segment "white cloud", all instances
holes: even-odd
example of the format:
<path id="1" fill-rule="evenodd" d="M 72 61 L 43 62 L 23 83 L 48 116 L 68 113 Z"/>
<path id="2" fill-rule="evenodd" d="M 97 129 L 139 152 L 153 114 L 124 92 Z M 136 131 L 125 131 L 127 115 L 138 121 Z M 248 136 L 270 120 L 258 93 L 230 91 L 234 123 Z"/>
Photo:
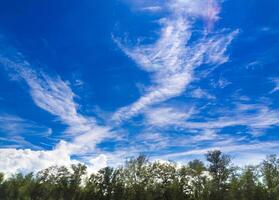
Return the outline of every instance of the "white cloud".
<path id="1" fill-rule="evenodd" d="M 267 128 L 268 129 L 279 125 L 279 111 L 270 108 L 264 105 L 245 104 L 240 104 L 237 108 L 229 110 L 224 110 L 218 114 L 222 116 L 222 117 L 204 119 L 204 121 L 200 122 L 194 122 L 189 120 L 189 121 L 182 123 L 184 127 L 188 129 L 205 130 L 220 130 L 227 127 L 244 126 L 250 129 L 250 133 L 255 136 L 264 135 Z M 217 109 L 214 113 L 218 113 Z"/>
<path id="2" fill-rule="evenodd" d="M 234 143 L 223 145 L 214 145 L 210 147 L 204 148 L 197 148 L 193 150 L 188 150 L 180 152 L 174 153 L 169 153 L 164 155 L 156 156 L 151 159 L 155 160 L 158 159 L 175 161 L 179 163 L 183 161 L 186 162 L 196 158 L 206 161 L 206 160 L 204 155 L 209 151 L 216 150 L 220 150 L 224 153 L 230 155 L 232 159 L 232 163 L 238 166 L 243 167 L 249 165 L 257 165 L 265 159 L 267 155 L 273 154 L 279 150 L 279 141 L 275 141 L 271 142 L 253 142 L 246 144 L 232 144 Z"/>
<path id="3" fill-rule="evenodd" d="M 162 7 L 158 6 L 148 6 L 141 9 L 144 11 L 153 12 L 157 12 L 162 10 Z"/>
<path id="4" fill-rule="evenodd" d="M 32 98 L 36 105 L 51 114 L 59 118 L 60 121 L 68 126 L 68 127 L 65 133 L 72 138 L 67 142 L 61 141 L 56 145 L 52 151 L 40 151 L 24 150 L 0 149 L 0 161 L 5 160 L 6 162 L 0 169 L 7 170 L 9 165 L 12 165 L 12 172 L 19 171 L 30 171 L 40 169 L 55 164 L 67 164 L 72 163 L 71 156 L 79 156 L 91 153 L 95 150 L 97 144 L 106 138 L 110 138 L 114 137 L 113 133 L 109 127 L 97 125 L 95 118 L 83 115 L 78 112 L 78 104 L 75 103 L 74 99 L 75 95 L 68 84 L 59 77 L 51 77 L 42 72 L 40 73 L 32 69 L 32 66 L 27 62 L 19 58 L 12 60 L 4 57 L 0 57 L 1 64 L 4 65 L 7 70 L 15 72 L 17 76 L 24 80 L 30 89 L 29 91 Z M 9 121 L 14 123 L 5 124 L 7 129 L 12 129 L 17 132 L 19 127 L 13 127 L 19 123 L 23 124 L 22 120 L 9 118 Z M 10 152 L 11 156 L 7 156 Z"/>
<path id="5" fill-rule="evenodd" d="M 36 72 L 28 62 L 17 59 L 20 61 L 15 62 L 6 58 L 1 57 L 1 63 L 5 65 L 9 70 L 13 70 L 26 82 L 30 89 L 30 94 L 32 98 L 36 105 L 46 111 L 59 118 L 62 123 L 68 125 L 68 130 L 67 128 L 66 133 L 74 137 L 74 141 L 80 142 L 83 147 L 86 143 L 92 149 L 96 143 L 107 137 L 106 131 L 109 132 L 109 128 L 99 126 L 96 121 L 94 117 L 84 116 L 78 112 L 78 104 L 76 104 L 74 99 L 75 95 L 72 91 L 69 85 L 65 82 L 59 77 L 51 77 L 42 72 L 40 73 Z"/>
<path id="6" fill-rule="evenodd" d="M 84 119 L 78 115 L 77 110 L 77 106 L 74 100 L 74 94 L 68 85 L 58 77 L 54 77 L 52 78 L 43 73 L 38 73 L 32 69 L 31 65 L 26 61 L 19 58 L 15 61 L 1 56 L 0 61 L 9 71 L 13 70 L 16 74 L 26 82 L 30 89 L 30 94 L 34 101 L 37 106 L 54 115 L 59 117 L 62 122 L 66 124 L 71 124 L 75 123 L 80 124 L 84 123 Z"/>
<path id="7" fill-rule="evenodd" d="M 92 172 L 97 172 L 98 170 L 103 168 L 107 166 L 108 165 L 107 161 L 108 163 L 108 159 L 106 155 L 102 154 L 100 154 L 100 155 L 94 158 L 92 158 L 89 160 L 90 168 L 88 170 L 89 174 L 94 173 Z"/>
<path id="8" fill-rule="evenodd" d="M 219 18 L 220 6 L 220 1 L 218 0 L 211 0 L 207 1 L 201 0 L 194 0 L 196 1 L 190 0 L 173 0 L 171 1 L 170 2 L 170 6 L 174 11 L 176 13 L 181 13 L 189 15 L 193 17 L 197 17 L 202 18 L 208 23 L 207 26 L 212 26 L 212 23 L 216 22 Z"/>
<path id="9" fill-rule="evenodd" d="M 63 165 L 68 166 L 73 163 L 77 163 L 77 161 L 72 161 L 67 151 L 64 151 L 64 149 L 58 149 L 51 151 L 35 151 L 28 149 L 21 150 L 13 149 L 0 149 L 0 167 L 1 171 L 9 174 L 9 175 L 20 172 L 26 173 L 27 172 L 35 171 L 35 172 L 53 165 Z"/>
<path id="10" fill-rule="evenodd" d="M 227 127 L 240 126 L 245 126 L 250 129 L 250 133 L 256 136 L 265 134 L 266 129 L 279 126 L 279 110 L 275 109 L 272 109 L 265 105 L 259 104 L 238 104 L 235 106 L 230 106 L 230 108 L 217 110 L 219 109 L 214 108 L 214 113 L 218 115 L 217 117 L 204 117 L 202 121 L 192 120 L 201 113 L 197 112 L 192 115 L 188 117 L 184 117 L 185 113 L 178 109 L 174 110 L 168 110 L 170 114 L 160 115 L 156 115 L 156 111 L 152 116 L 152 114 L 146 114 L 150 118 L 153 116 L 153 121 L 156 122 L 156 116 L 160 122 L 160 118 L 162 118 L 166 124 L 165 126 L 168 126 L 168 122 L 173 123 L 178 126 L 184 128 L 188 130 L 220 130 Z M 164 123 L 156 123 L 162 125 L 163 127 Z M 148 113 L 152 113 L 151 109 Z M 152 122 L 151 119 L 148 120 Z"/>
<path id="11" fill-rule="evenodd" d="M 232 84 L 231 82 L 223 78 L 220 78 L 216 83 L 213 79 L 211 82 L 211 85 L 215 88 L 219 88 L 223 89 L 229 85 Z"/>
<path id="12" fill-rule="evenodd" d="M 144 70 L 151 73 L 153 85 L 149 87 L 149 90 L 134 103 L 117 111 L 113 117 L 113 119 L 119 122 L 125 119 L 128 119 L 136 115 L 147 107 L 167 100 L 174 97 L 181 95 L 193 79 L 193 70 L 204 63 L 218 65 L 224 63 L 229 59 L 224 55 L 228 46 L 237 33 L 237 31 L 227 34 L 218 33 L 211 36 L 201 36 L 196 42 L 190 42 L 193 27 L 192 16 L 203 16 L 202 13 L 207 11 L 199 8 L 203 1 L 172 1 L 169 5 L 172 12 L 171 16 L 168 17 L 161 20 L 162 25 L 162 29 L 158 40 L 155 44 L 143 45 L 130 48 L 122 44 L 119 40 L 115 40 L 124 53 L 132 59 Z M 215 12 L 210 18 L 214 21 L 218 12 Z M 212 1 L 212 4 L 217 5 L 216 1 Z M 204 16 L 209 15 L 206 12 Z"/>
<path id="13" fill-rule="evenodd" d="M 164 155 L 165 156 L 161 156 L 161 158 L 166 159 L 176 159 L 180 157 L 186 156 L 197 155 L 203 155 L 212 150 L 220 150 L 224 153 L 232 153 L 236 154 L 247 153 L 258 155 L 261 154 L 265 154 L 265 155 L 269 154 L 273 152 L 277 149 L 279 150 L 279 141 L 273 141 L 271 142 L 262 142 L 246 144 L 237 144 L 213 146 L 205 148 L 200 149 L 190 150 L 182 152 L 178 152 Z M 248 158 L 247 163 L 249 163 L 249 159 Z M 253 162 L 256 159 L 252 159 Z"/>
<path id="14" fill-rule="evenodd" d="M 38 146 L 33 144 L 26 139 L 26 137 L 38 137 L 46 139 L 50 137 L 52 133 L 52 129 L 47 127 L 43 125 L 40 125 L 30 120 L 27 120 L 14 115 L 3 114 L 1 115 L 0 116 L 0 130 L 2 137 L 0 137 L 0 141 L 2 141 L 3 142 L 2 147 L 6 147 L 13 148 L 11 147 L 20 148 L 27 148 L 25 147 L 36 149 L 42 149 L 42 148 Z"/>
<path id="15" fill-rule="evenodd" d="M 218 135 L 215 130 L 209 129 L 205 129 L 202 133 L 193 137 L 192 140 L 193 142 L 202 141 L 206 141 L 213 140 L 218 138 Z"/>
<path id="16" fill-rule="evenodd" d="M 193 109 L 181 109 L 179 110 L 175 108 L 169 107 L 158 107 L 154 108 L 151 108 L 146 110 L 145 113 L 146 123 L 150 125 L 162 127 L 167 126 L 174 125 L 178 125 L 178 127 L 181 123 L 182 122 L 186 121 L 193 113 Z"/>
<path id="17" fill-rule="evenodd" d="M 274 87 L 270 92 L 270 93 L 274 93 L 279 91 L 279 78 L 275 78 L 271 79 L 272 82 L 275 86 Z"/>
<path id="18" fill-rule="evenodd" d="M 177 107 L 153 107 L 145 110 L 145 124 L 148 128 L 149 132 L 156 131 L 162 132 L 162 128 L 173 128 L 173 130 L 187 133 L 187 142 L 185 143 L 183 136 L 176 136 L 176 138 L 180 138 L 179 141 L 184 144 L 189 144 L 199 141 L 208 141 L 219 140 L 224 143 L 224 138 L 230 138 L 231 136 L 223 130 L 229 127 L 243 127 L 245 132 L 239 134 L 239 136 L 245 136 L 250 135 L 254 137 L 258 137 L 267 134 L 267 130 L 279 126 L 279 110 L 270 108 L 266 105 L 260 104 L 247 104 L 237 103 L 239 104 L 231 105 L 226 108 L 216 109 L 216 105 L 212 107 L 213 111 L 209 108 L 205 110 L 191 109 L 184 109 Z M 200 118 L 201 111 L 203 113 L 211 113 L 206 117 Z M 168 143 L 171 143 L 171 138 Z M 176 143 L 178 146 L 179 142 Z M 166 146 L 173 145 L 170 144 Z M 214 113 L 214 115 L 210 114 Z"/>
<path id="19" fill-rule="evenodd" d="M 105 155 L 101 155 L 94 157 L 88 157 L 85 163 L 79 160 L 72 159 L 71 154 L 68 147 L 69 144 L 64 141 L 60 141 L 60 143 L 52 150 L 44 150 L 36 151 L 29 149 L 14 149 L 10 148 L 4 149 L 0 149 L 0 171 L 3 172 L 9 176 L 13 174 L 21 172 L 21 173 L 36 172 L 49 167 L 54 166 L 64 166 L 69 167 L 73 164 L 81 163 L 86 164 L 87 168 L 87 172 L 90 173 L 95 172 L 102 168 L 107 166 L 107 158 Z"/>
<path id="20" fill-rule="evenodd" d="M 191 97 L 201 99 L 201 98 L 210 99 L 215 99 L 215 96 L 212 95 L 206 91 L 200 88 L 198 88 L 192 91 L 191 92 Z"/>
<path id="21" fill-rule="evenodd" d="M 4 114 L 0 115 L 0 130 L 7 135 L 39 135 L 43 137 L 46 137 L 51 135 L 52 133 L 52 129 L 42 125 L 40 125 L 30 120 L 27 120 L 20 117 L 13 115 Z"/>
<path id="22" fill-rule="evenodd" d="M 23 136 L 17 135 L 7 135 L 9 136 L 1 137 L 0 136 L 0 140 L 2 144 L 1 145 L 2 148 L 32 148 L 38 150 L 43 149 L 39 146 L 37 146 L 26 140 Z"/>

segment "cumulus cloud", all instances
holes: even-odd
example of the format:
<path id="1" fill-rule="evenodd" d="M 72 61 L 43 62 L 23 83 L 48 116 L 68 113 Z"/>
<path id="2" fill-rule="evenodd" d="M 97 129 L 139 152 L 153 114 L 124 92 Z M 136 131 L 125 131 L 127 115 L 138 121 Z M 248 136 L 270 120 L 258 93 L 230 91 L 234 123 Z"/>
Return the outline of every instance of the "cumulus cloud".
<path id="1" fill-rule="evenodd" d="M 108 157 L 106 155 L 102 154 L 101 154 L 98 156 L 90 159 L 89 162 L 90 168 L 88 170 L 89 173 L 92 173 L 98 171 L 98 170 L 103 168 L 107 166 L 108 164 Z"/>
<path id="2" fill-rule="evenodd" d="M 82 161 L 81 159 L 73 159 L 72 157 L 73 153 L 71 151 L 70 145 L 77 145 L 72 143 L 68 143 L 64 141 L 60 141 L 53 150 L 42 150 L 20 149 L 10 148 L 0 149 L 0 170 L 9 176 L 10 175 L 21 172 L 21 173 L 36 172 L 49 167 L 54 166 L 64 166 L 69 167 L 73 164 L 79 163 L 86 164 L 88 173 L 92 173 L 98 171 L 98 170 L 107 166 L 107 160 L 108 160 L 107 156 L 102 154 L 97 156 L 89 156 Z"/>
<path id="3" fill-rule="evenodd" d="M 209 13 L 202 14 L 204 11 L 199 6 L 204 4 L 200 1 L 178 1 L 170 1 L 169 7 L 173 14 L 161 20 L 162 28 L 159 38 L 156 43 L 131 47 L 122 44 L 119 40 L 115 40 L 122 51 L 129 57 L 137 63 L 140 68 L 150 73 L 152 78 L 153 85 L 149 87 L 148 91 L 135 102 L 128 106 L 122 108 L 117 111 L 112 118 L 118 122 L 135 116 L 147 107 L 167 100 L 171 98 L 176 97 L 182 94 L 193 79 L 194 70 L 202 64 L 208 64 L 219 65 L 225 63 L 228 59 L 225 53 L 228 46 L 237 33 L 237 31 L 226 33 L 220 33 L 209 36 L 202 34 L 198 40 L 192 41 L 193 25 L 193 17 L 204 17 Z M 214 21 L 218 12 L 216 11 L 210 18 Z"/>
<path id="4" fill-rule="evenodd" d="M 36 171 L 35 172 L 53 165 L 57 165 L 62 166 L 60 165 L 70 166 L 70 165 L 78 162 L 71 159 L 68 153 L 65 149 L 59 148 L 52 151 L 36 151 L 28 149 L 12 149 L 6 148 L 8 149 L 0 149 L 0 167 L 1 171 L 10 174 L 10 175 L 16 173 L 21 172 L 25 173 L 27 172 Z"/>

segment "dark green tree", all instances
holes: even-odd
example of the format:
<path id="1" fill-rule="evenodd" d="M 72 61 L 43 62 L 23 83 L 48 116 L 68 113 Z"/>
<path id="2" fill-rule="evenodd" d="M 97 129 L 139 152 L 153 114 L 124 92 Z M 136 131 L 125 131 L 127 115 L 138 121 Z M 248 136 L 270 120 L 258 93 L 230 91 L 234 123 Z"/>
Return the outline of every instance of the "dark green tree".
<path id="1" fill-rule="evenodd" d="M 267 194 L 268 200 L 279 200 L 279 160 L 276 155 L 270 155 L 262 162 L 261 166 L 261 170 L 263 178 L 264 183 L 267 189 Z"/>
<path id="2" fill-rule="evenodd" d="M 215 151 L 211 151 L 206 154 L 206 158 L 209 163 L 208 170 L 210 174 L 212 177 L 211 186 L 211 190 L 210 199 L 215 200 L 221 200 L 226 199 L 228 188 L 228 182 L 227 182 L 230 175 L 231 171 L 230 165 L 231 161 L 230 157 L 228 155 L 222 154 L 222 152 L 218 150 L 213 150 Z"/>

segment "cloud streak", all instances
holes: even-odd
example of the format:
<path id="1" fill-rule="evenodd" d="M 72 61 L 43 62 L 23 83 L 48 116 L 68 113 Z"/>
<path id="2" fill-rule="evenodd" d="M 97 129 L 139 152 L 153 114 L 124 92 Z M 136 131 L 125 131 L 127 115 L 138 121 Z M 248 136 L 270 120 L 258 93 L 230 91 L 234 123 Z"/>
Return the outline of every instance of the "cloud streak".
<path id="1" fill-rule="evenodd" d="M 223 109 L 219 110 L 215 109 L 214 113 L 219 116 L 203 117 L 203 120 L 197 118 L 201 115 L 199 111 L 193 108 L 192 107 L 191 112 L 183 111 L 182 109 L 167 108 L 148 109 L 148 112 L 146 112 L 146 124 L 152 125 L 153 128 L 160 127 L 178 127 L 192 132 L 195 131 L 212 131 L 219 132 L 223 129 L 229 127 L 243 126 L 248 128 L 250 132 L 253 136 L 260 136 L 265 134 L 266 130 L 270 128 L 279 126 L 279 109 L 272 109 L 265 105 L 259 104 L 237 104 L 227 109 Z"/>
<path id="2" fill-rule="evenodd" d="M 202 5 L 202 1 L 194 1 L 179 0 L 170 2 L 169 8 L 173 14 L 161 20 L 162 28 L 158 41 L 154 44 L 142 45 L 134 47 L 128 47 L 122 44 L 119 40 L 115 40 L 122 51 L 130 58 L 135 61 L 140 68 L 150 73 L 152 78 L 153 85 L 148 88 L 148 91 L 135 102 L 128 106 L 121 108 L 114 114 L 113 119 L 119 122 L 132 117 L 141 112 L 145 108 L 178 96 L 182 94 L 194 78 L 194 70 L 202 64 L 220 65 L 226 62 L 228 58 L 225 54 L 227 48 L 237 33 L 237 31 L 226 33 L 219 33 L 208 36 L 203 34 L 196 40 L 192 42 L 192 37 L 194 26 L 193 18 L 206 17 L 209 13 L 205 13 L 198 7 Z M 217 11 L 209 15 L 210 21 L 216 21 Z"/>
<path id="3" fill-rule="evenodd" d="M 180 157 L 186 156 L 197 155 L 203 155 L 207 153 L 209 151 L 218 149 L 225 153 L 233 153 L 238 154 L 242 152 L 246 153 L 248 152 L 251 154 L 260 154 L 266 155 L 275 150 L 273 149 L 279 149 L 279 142 L 277 141 L 273 141 L 271 142 L 261 142 L 246 144 L 233 144 L 225 146 L 216 145 L 211 147 L 201 149 L 185 151 L 183 152 L 179 152 L 168 154 L 161 156 L 161 158 L 170 159 L 176 159 Z"/>
<path id="4" fill-rule="evenodd" d="M 24 135 L 39 135 L 45 137 L 51 136 L 52 132 L 51 128 L 45 127 L 47 126 L 40 125 L 32 121 L 21 118 L 17 116 L 5 114 L 1 114 L 3 115 L 0 115 L 0 130 L 7 134 L 11 134 L 13 135 L 17 134 Z"/>
<path id="5" fill-rule="evenodd" d="M 275 78 L 271 79 L 272 82 L 275 86 L 274 87 L 270 92 L 270 94 L 274 93 L 279 91 L 279 78 Z"/>

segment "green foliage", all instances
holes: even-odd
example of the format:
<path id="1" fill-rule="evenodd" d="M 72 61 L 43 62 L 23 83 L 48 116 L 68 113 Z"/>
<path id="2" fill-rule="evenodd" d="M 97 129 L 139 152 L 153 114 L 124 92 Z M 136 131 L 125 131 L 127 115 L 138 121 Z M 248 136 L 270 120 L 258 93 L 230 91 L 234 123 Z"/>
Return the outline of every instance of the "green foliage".
<path id="1" fill-rule="evenodd" d="M 266 187 L 267 189 L 267 195 L 268 199 L 273 200 L 279 200 L 279 158 L 276 157 L 276 155 L 269 155 L 263 162 L 261 166 L 261 171 L 263 175 L 263 179 Z"/>
<path id="2" fill-rule="evenodd" d="M 141 155 L 137 158 L 128 160 L 124 166 L 116 169 L 109 167 L 100 170 L 88 176 L 86 172 L 86 166 L 79 164 L 70 166 L 70 168 L 54 166 L 43 170 L 35 174 L 16 174 L 7 178 L 4 174 L 0 173 L 0 200 L 279 200 L 279 159 L 273 155 L 267 157 L 259 166 L 247 166 L 242 169 L 238 167 L 232 167 L 230 157 L 219 151 L 211 151 L 206 154 L 207 166 L 201 161 L 197 160 L 190 161 L 187 165 L 179 166 L 171 162 L 149 162 L 145 156 Z"/>
<path id="3" fill-rule="evenodd" d="M 215 200 L 220 200 L 224 199 L 224 196 L 227 196 L 228 186 L 228 180 L 230 173 L 231 175 L 231 170 L 230 166 L 231 160 L 229 156 L 227 155 L 222 154 L 222 152 L 218 150 L 214 150 L 216 151 L 211 151 L 206 154 L 206 158 L 209 163 L 210 163 L 208 169 L 209 172 L 212 178 L 210 182 L 211 191 L 209 200 L 210 199 Z"/>

